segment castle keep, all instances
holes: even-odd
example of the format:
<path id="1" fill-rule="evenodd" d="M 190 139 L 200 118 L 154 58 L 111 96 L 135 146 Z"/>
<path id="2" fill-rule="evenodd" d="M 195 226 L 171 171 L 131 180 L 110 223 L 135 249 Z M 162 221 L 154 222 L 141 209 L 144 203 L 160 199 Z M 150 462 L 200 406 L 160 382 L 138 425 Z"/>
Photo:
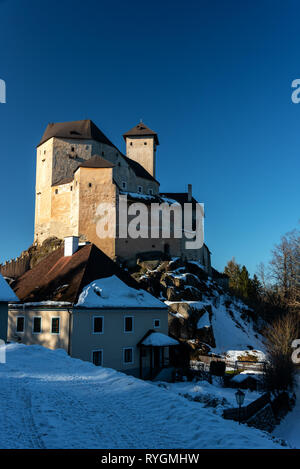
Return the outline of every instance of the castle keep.
<path id="1" fill-rule="evenodd" d="M 125 156 L 101 131 L 90 119 L 70 122 L 49 124 L 37 148 L 35 231 L 35 242 L 39 244 L 50 237 L 64 238 L 70 236 L 80 237 L 81 241 L 87 241 L 95 244 L 111 258 L 122 261 L 136 260 L 140 255 L 151 256 L 160 253 L 199 261 L 210 271 L 210 252 L 204 244 L 201 249 L 185 250 L 184 240 L 175 237 L 154 239 L 149 238 L 123 239 L 117 237 L 107 238 L 98 238 L 96 230 L 97 223 L 101 222 L 97 213 L 97 208 L 100 203 L 107 202 L 118 208 L 120 195 L 127 195 L 129 203 L 140 201 L 144 203 L 162 202 L 168 198 L 182 205 L 188 202 L 197 203 L 192 196 L 191 189 L 186 193 L 161 194 L 159 183 L 156 178 L 156 154 L 159 143 L 158 134 L 141 122 L 123 135 L 127 147 Z"/>

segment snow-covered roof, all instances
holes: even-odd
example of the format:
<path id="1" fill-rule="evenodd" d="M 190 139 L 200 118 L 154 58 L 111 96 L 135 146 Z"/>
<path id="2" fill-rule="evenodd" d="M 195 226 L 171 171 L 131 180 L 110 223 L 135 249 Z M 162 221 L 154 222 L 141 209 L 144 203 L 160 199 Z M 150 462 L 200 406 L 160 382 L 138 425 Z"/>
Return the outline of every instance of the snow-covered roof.
<path id="1" fill-rule="evenodd" d="M 162 333 L 157 332 L 153 332 L 145 338 L 141 343 L 141 345 L 150 346 L 170 346 L 179 345 L 178 341 Z"/>
<path id="2" fill-rule="evenodd" d="M 141 308 L 158 308 L 165 309 L 166 307 L 163 302 L 157 299 L 149 293 L 144 290 L 140 289 L 131 288 L 115 275 L 108 277 L 99 279 L 92 282 L 84 288 L 79 297 L 76 307 L 93 308 L 104 308 L 108 307 L 121 308 L 123 307 L 128 308 L 132 307 Z"/>
<path id="3" fill-rule="evenodd" d="M 0 302 L 8 302 L 6 303 L 13 302 L 18 302 L 19 300 L 15 294 L 14 292 L 6 281 L 0 273 Z"/>

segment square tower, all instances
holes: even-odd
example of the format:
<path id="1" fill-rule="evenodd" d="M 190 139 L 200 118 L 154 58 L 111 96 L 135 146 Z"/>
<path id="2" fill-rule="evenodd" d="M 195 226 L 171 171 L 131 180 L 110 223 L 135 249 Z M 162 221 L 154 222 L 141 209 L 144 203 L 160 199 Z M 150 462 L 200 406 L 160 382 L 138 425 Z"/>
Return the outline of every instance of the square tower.
<path id="1" fill-rule="evenodd" d="M 126 143 L 126 153 L 127 157 L 135 161 L 145 168 L 149 174 L 155 178 L 156 176 L 156 148 L 159 144 L 157 133 L 152 130 L 148 127 L 142 122 L 141 122 L 123 135 L 124 139 Z"/>

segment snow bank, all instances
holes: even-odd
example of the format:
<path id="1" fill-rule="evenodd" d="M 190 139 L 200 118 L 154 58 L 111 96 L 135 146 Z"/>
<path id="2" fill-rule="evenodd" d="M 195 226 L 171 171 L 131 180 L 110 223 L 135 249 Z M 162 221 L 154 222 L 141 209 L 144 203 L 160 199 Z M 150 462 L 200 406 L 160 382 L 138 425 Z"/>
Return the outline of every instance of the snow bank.
<path id="1" fill-rule="evenodd" d="M 9 285 L 0 273 L 0 302 L 18 302 L 19 300 Z"/>
<path id="2" fill-rule="evenodd" d="M 224 420 L 211 409 L 198 402 L 192 402 L 168 390 L 112 370 L 94 366 L 90 363 L 70 358 L 63 350 L 51 351 L 39 346 L 30 346 L 11 344 L 6 347 L 7 363 L 0 366 L 0 403 L 1 409 L 0 448 L 49 448 L 74 449 L 79 448 L 102 449 L 137 449 L 141 448 L 162 449 L 181 448 L 185 449 L 216 448 L 280 448 L 279 444 L 272 440 L 269 435 L 256 429 L 230 421 Z"/>
<path id="3" fill-rule="evenodd" d="M 149 293 L 141 289 L 137 290 L 128 286 L 115 275 L 110 277 L 105 278 L 94 281 L 85 287 L 79 297 L 78 302 L 75 306 L 78 307 L 90 308 L 121 307 L 132 307 L 165 308 L 164 304 Z"/>

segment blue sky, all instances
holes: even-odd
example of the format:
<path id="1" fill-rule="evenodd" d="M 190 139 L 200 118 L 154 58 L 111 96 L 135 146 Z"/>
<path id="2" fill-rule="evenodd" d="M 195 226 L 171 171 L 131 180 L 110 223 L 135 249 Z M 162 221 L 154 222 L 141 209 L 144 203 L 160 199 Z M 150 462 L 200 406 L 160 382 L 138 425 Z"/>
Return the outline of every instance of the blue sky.
<path id="1" fill-rule="evenodd" d="M 0 261 L 16 256 L 33 241 L 35 177 L 35 148 L 48 123 L 91 118 L 121 150 L 125 150 L 121 135 L 139 122 L 140 118 L 159 134 L 158 171 L 162 191 L 185 191 L 188 183 L 192 183 L 195 197 L 206 206 L 206 241 L 212 252 L 213 265 L 221 271 L 232 256 L 254 273 L 259 262 L 268 261 L 272 247 L 284 233 L 298 226 L 300 200 L 299 181 L 300 159 L 300 106 L 291 102 L 291 81 L 300 77 L 300 34 L 299 21 L 300 5 L 298 1 L 255 0 L 135 1 L 26 1 L 0 0 L 0 77 L 7 82 L 7 104 L 0 104 L 1 206 Z"/>

